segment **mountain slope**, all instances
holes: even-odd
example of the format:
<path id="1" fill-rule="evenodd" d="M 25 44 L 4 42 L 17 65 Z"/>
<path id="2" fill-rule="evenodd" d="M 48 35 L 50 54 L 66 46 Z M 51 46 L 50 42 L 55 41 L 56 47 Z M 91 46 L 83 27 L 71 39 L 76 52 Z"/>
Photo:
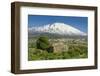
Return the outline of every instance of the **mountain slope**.
<path id="1" fill-rule="evenodd" d="M 69 36 L 86 36 L 86 33 L 83 32 L 79 30 L 78 29 L 71 26 L 67 24 L 61 23 L 52 23 L 54 24 L 50 24 L 38 27 L 32 27 L 28 29 L 29 36 L 30 35 L 43 34 L 51 34 L 56 35 Z"/>

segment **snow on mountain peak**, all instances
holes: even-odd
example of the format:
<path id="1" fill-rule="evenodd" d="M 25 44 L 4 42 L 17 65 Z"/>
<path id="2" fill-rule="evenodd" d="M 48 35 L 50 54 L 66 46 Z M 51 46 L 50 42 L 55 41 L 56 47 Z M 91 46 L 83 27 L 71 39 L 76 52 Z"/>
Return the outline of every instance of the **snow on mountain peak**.
<path id="1" fill-rule="evenodd" d="M 56 22 L 56 23 L 46 25 L 38 27 L 33 27 L 28 29 L 29 33 L 48 33 L 62 35 L 66 35 L 67 37 L 67 35 L 71 36 L 78 35 L 82 36 L 86 36 L 86 33 L 83 32 L 75 28 L 70 25 L 64 23 L 60 23 Z"/>

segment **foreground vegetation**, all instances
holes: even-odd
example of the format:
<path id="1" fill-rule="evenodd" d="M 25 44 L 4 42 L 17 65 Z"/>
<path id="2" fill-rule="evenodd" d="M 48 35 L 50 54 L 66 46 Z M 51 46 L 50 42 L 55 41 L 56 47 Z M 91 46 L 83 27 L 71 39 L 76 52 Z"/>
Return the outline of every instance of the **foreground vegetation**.
<path id="1" fill-rule="evenodd" d="M 68 46 L 68 51 L 66 48 L 65 50 L 67 51 L 62 51 L 61 49 L 61 52 L 49 52 L 45 49 L 41 49 L 36 47 L 37 46 L 36 43 L 37 40 L 34 38 L 30 38 L 28 42 L 28 59 L 29 61 L 36 60 L 46 60 L 61 59 L 72 59 L 87 58 L 88 57 L 87 42 L 86 40 L 81 40 L 83 39 L 79 40 L 81 39 L 59 39 L 58 40 L 56 39 L 49 39 L 49 40 L 52 44 L 57 43 L 59 43 L 59 40 L 60 40 L 60 44 L 62 42 L 63 43 L 65 43 L 63 44 Z M 59 47 L 61 47 L 60 45 Z"/>

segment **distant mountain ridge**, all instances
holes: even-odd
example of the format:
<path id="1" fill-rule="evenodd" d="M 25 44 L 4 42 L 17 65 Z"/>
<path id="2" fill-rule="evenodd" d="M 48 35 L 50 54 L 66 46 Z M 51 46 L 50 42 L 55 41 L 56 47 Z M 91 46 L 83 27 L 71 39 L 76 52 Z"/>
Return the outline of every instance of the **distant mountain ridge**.
<path id="1" fill-rule="evenodd" d="M 28 34 L 31 35 L 37 35 L 40 34 L 38 35 L 42 34 L 50 35 L 54 35 L 58 36 L 56 35 L 61 36 L 87 36 L 87 34 L 74 27 L 73 27 L 70 25 L 63 23 L 57 23 L 56 21 L 56 23 L 44 25 L 45 26 L 37 26 L 29 28 L 28 29 Z"/>

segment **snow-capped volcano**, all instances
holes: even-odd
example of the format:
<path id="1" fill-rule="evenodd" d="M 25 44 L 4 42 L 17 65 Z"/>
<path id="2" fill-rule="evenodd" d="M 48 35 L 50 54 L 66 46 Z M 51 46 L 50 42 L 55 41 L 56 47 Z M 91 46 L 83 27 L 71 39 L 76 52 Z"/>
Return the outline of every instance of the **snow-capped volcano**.
<path id="1" fill-rule="evenodd" d="M 29 28 L 28 30 L 29 34 L 39 34 L 37 33 L 42 34 L 42 33 L 51 34 L 61 35 L 68 36 L 86 36 L 86 33 L 85 33 L 81 31 L 76 28 L 75 28 L 70 25 L 63 23 L 54 23 L 52 24 L 48 24 L 43 26 L 37 27 L 37 26 Z"/>

